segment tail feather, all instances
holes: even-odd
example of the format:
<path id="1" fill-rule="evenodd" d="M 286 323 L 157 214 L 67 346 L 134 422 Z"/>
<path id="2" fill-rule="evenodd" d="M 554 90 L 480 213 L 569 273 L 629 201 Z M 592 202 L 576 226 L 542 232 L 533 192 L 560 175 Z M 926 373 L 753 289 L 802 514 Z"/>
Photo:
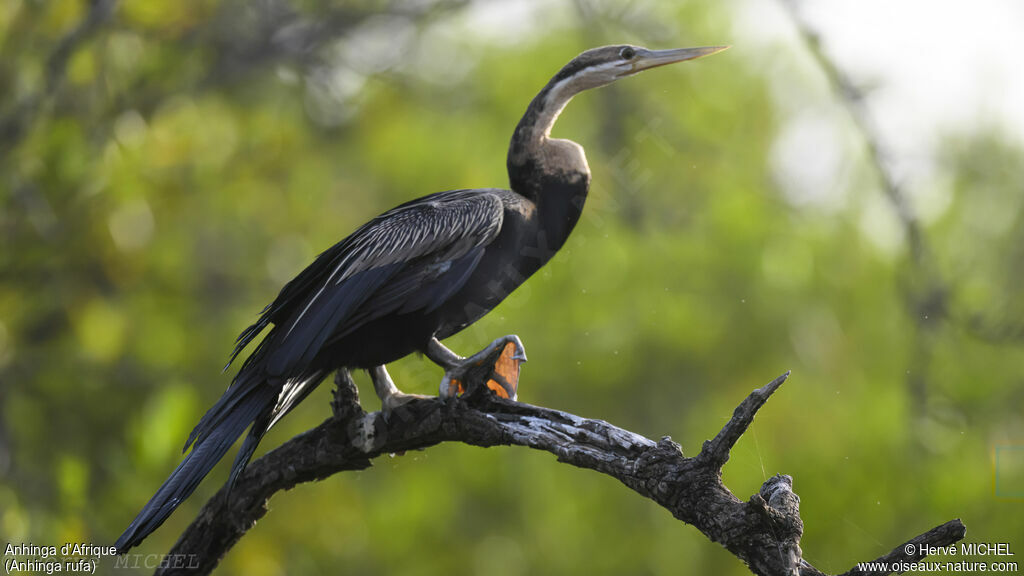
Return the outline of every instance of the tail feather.
<path id="1" fill-rule="evenodd" d="M 326 376 L 326 371 L 318 370 L 306 376 L 286 381 L 277 397 L 272 410 L 260 415 L 250 430 L 235 459 L 227 486 L 230 491 L 245 468 L 263 437 L 275 424 L 313 391 Z"/>
<path id="2" fill-rule="evenodd" d="M 190 434 L 183 448 L 183 452 L 187 451 L 190 446 L 201 443 L 219 426 L 234 413 L 245 409 L 241 405 L 254 394 L 258 394 L 259 389 L 268 387 L 268 383 L 262 376 L 259 370 L 248 371 L 242 370 L 235 378 L 227 390 L 215 404 L 209 408 Z"/>
<path id="3" fill-rule="evenodd" d="M 248 434 L 239 450 L 233 463 L 227 486 L 228 493 L 232 490 L 241 474 L 245 469 L 267 429 L 266 425 L 264 420 L 251 428 Z"/>
<path id="4" fill-rule="evenodd" d="M 247 427 L 255 421 L 265 419 L 273 410 L 280 391 L 265 385 L 248 389 L 242 397 L 231 398 L 232 402 L 229 410 L 221 412 L 207 433 L 197 440 L 192 449 L 115 543 L 118 553 L 122 553 L 138 544 L 165 521 L 178 505 L 190 495 L 202 480 L 225 454 Z M 234 480 L 251 455 L 264 431 L 254 429 L 244 444 L 242 452 L 247 455 L 240 468 L 238 459 L 231 477 Z"/>

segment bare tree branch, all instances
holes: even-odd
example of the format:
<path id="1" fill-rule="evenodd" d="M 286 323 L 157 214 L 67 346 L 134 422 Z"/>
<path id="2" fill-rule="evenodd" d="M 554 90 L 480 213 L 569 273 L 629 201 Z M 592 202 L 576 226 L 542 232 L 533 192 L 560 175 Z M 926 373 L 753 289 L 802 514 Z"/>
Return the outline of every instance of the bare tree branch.
<path id="1" fill-rule="evenodd" d="M 911 264 L 903 284 L 904 298 L 914 329 L 911 345 L 912 349 L 907 381 L 909 391 L 916 401 L 914 406 L 925 406 L 928 366 L 934 344 L 933 332 L 940 320 L 949 318 L 949 303 L 951 287 L 942 276 L 904 188 L 894 175 L 890 166 L 892 154 L 887 151 L 882 137 L 866 104 L 866 95 L 853 80 L 826 52 L 816 31 L 801 15 L 796 0 L 780 0 L 794 24 L 808 51 L 829 82 L 839 102 L 848 113 L 868 153 L 869 164 L 877 175 L 882 191 L 897 216 L 908 244 Z"/>
<path id="2" fill-rule="evenodd" d="M 977 310 L 954 310 L 951 303 L 956 286 L 956 278 L 948 279 L 944 277 L 919 221 L 914 213 L 906 191 L 891 170 L 892 153 L 886 149 L 883 138 L 866 103 L 866 94 L 823 47 L 820 36 L 809 22 L 801 16 L 797 0 L 780 0 L 795 26 L 809 53 L 828 81 L 838 101 L 848 113 L 866 148 L 870 165 L 878 177 L 883 193 L 894 210 L 908 243 L 911 265 L 909 278 L 904 287 L 906 304 L 915 324 L 915 334 L 911 370 L 908 378 L 911 390 L 919 400 L 923 398 L 927 365 L 931 350 L 930 333 L 940 319 L 952 320 L 978 338 L 995 343 L 1019 343 L 1024 340 L 1024 324 L 1011 320 L 1000 314 L 985 313 Z"/>
<path id="3" fill-rule="evenodd" d="M 0 119 L 0 158 L 16 147 L 42 110 L 60 88 L 63 83 L 68 62 L 77 48 L 107 22 L 113 14 L 117 5 L 117 0 L 93 0 L 92 4 L 79 23 L 64 35 L 47 58 L 45 69 L 45 81 L 42 89 L 21 99 L 5 117 Z"/>
<path id="4" fill-rule="evenodd" d="M 156 574 L 209 574 L 236 541 L 267 512 L 266 502 L 276 492 L 343 471 L 366 469 L 380 455 L 427 448 L 439 443 L 454 441 L 482 447 L 506 445 L 524 446 L 553 453 L 560 462 L 610 475 L 642 496 L 651 499 L 729 550 L 759 575 L 813 575 L 822 573 L 803 560 L 799 542 L 804 530 L 790 476 L 773 476 L 747 501 L 740 500 L 722 484 L 721 471 L 731 448 L 751 423 L 756 412 L 785 381 L 788 373 L 749 394 L 716 437 L 706 442 L 697 457 L 684 457 L 679 445 L 667 437 L 655 441 L 603 421 L 587 419 L 557 410 L 496 398 L 478 384 L 489 376 L 490 367 L 466 380 L 477 383 L 467 395 L 446 402 L 439 399 L 416 400 L 397 408 L 388 418 L 379 412 L 365 413 L 360 406 L 354 384 L 345 370 L 338 373 L 333 416 L 317 427 L 298 436 L 251 464 L 229 497 L 224 488 L 209 500 L 169 553 L 171 560 Z M 939 528 L 914 540 L 942 547 L 961 539 L 964 532 Z"/>
<path id="5" fill-rule="evenodd" d="M 791 372 L 787 372 L 765 386 L 752 392 L 735 410 L 732 418 L 713 440 L 706 441 L 698 458 L 702 458 L 720 468 L 726 463 L 732 448 L 752 422 L 756 413 L 773 393 L 786 381 Z"/>
<path id="6" fill-rule="evenodd" d="M 927 556 L 923 550 L 939 547 L 944 547 L 963 539 L 966 533 L 966 526 L 958 519 L 954 519 L 912 539 L 894 549 L 889 553 L 867 564 L 891 566 L 896 563 L 916 563 Z M 893 571 L 863 571 L 853 568 L 841 576 L 883 576 Z"/>
<path id="7" fill-rule="evenodd" d="M 868 152 L 870 163 L 879 179 L 884 194 L 891 204 L 905 232 L 914 264 L 921 265 L 929 257 L 918 221 L 911 207 L 905 191 L 889 168 L 890 154 L 886 149 L 883 140 L 865 103 L 866 96 L 849 75 L 844 72 L 826 52 L 817 33 L 805 19 L 801 17 L 796 0 L 781 0 L 810 54 L 829 82 L 843 107 L 847 110 Z"/>

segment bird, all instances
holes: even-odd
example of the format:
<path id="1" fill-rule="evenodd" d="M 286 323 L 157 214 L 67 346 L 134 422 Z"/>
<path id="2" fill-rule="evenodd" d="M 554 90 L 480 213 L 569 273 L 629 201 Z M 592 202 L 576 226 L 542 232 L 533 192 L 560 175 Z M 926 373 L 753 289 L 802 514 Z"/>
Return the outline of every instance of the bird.
<path id="1" fill-rule="evenodd" d="M 239 336 L 227 366 L 262 333 L 266 333 L 240 367 L 224 394 L 203 416 L 184 444 L 187 454 L 114 544 L 119 553 L 125 553 L 159 527 L 248 429 L 232 467 L 227 486 L 233 487 L 265 433 L 336 370 L 367 369 L 385 414 L 418 396 L 399 391 L 385 365 L 418 351 L 445 370 L 438 395 L 447 399 L 463 391 L 461 379 L 470 365 L 500 349 L 517 370 L 488 384 L 497 394 L 515 399 L 519 362 L 526 359 L 522 343 L 515 335 L 503 336 L 477 354 L 464 359 L 440 342 L 483 317 L 546 263 L 564 245 L 581 216 L 592 176 L 582 146 L 570 140 L 551 137 L 551 129 L 567 104 L 577 94 L 659 66 L 691 60 L 724 50 L 727 46 L 652 50 L 632 45 L 611 45 L 585 50 L 562 67 L 529 103 L 511 138 L 507 158 L 509 188 L 457 189 L 422 196 L 377 216 L 328 249 L 281 289 L 279 294 Z"/>

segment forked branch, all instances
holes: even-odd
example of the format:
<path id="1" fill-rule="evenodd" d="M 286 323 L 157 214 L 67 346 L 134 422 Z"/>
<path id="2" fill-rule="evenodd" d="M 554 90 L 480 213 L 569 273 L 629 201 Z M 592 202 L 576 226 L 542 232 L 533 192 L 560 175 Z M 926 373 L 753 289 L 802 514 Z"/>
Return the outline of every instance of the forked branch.
<path id="1" fill-rule="evenodd" d="M 787 378 L 788 372 L 752 393 L 738 406 L 728 424 L 693 457 L 684 456 L 679 445 L 667 437 L 655 441 L 599 420 L 591 420 L 560 411 L 497 398 L 478 384 L 490 376 L 488 372 L 471 376 L 470 394 L 447 401 L 428 399 L 412 401 L 394 410 L 387 419 L 380 412 L 365 413 L 360 406 L 355 386 L 346 370 L 338 373 L 333 416 L 319 426 L 296 437 L 251 464 L 228 498 L 223 489 L 210 499 L 173 548 L 166 563 L 156 574 L 209 574 L 225 554 L 267 510 L 266 502 L 274 493 L 340 472 L 368 468 L 376 456 L 426 448 L 442 442 L 455 441 L 477 446 L 519 445 L 550 452 L 561 462 L 611 475 L 639 494 L 654 501 L 729 550 L 759 575 L 818 575 L 822 573 L 803 560 L 799 544 L 803 531 L 798 497 L 793 491 L 790 476 L 778 475 L 766 481 L 759 492 L 743 502 L 723 485 L 720 474 L 732 447 L 748 427 L 756 413 Z M 932 546 L 946 546 L 963 538 L 964 526 L 956 519 L 911 541 Z M 921 558 L 899 557 L 914 562 Z"/>

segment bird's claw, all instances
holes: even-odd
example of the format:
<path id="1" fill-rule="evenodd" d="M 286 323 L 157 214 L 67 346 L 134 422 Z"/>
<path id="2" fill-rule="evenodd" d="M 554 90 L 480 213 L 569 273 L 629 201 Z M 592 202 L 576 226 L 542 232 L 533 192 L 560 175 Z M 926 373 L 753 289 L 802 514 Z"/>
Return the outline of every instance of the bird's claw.
<path id="1" fill-rule="evenodd" d="M 439 391 L 441 398 L 449 398 L 471 392 L 466 386 L 466 382 L 477 382 L 486 377 L 486 387 L 499 397 L 516 400 L 517 394 L 520 364 L 527 360 L 524 346 L 517 335 L 509 335 L 496 340 L 479 352 L 454 364 L 446 369 Z M 486 374 L 472 374 L 478 370 L 489 370 Z"/>

